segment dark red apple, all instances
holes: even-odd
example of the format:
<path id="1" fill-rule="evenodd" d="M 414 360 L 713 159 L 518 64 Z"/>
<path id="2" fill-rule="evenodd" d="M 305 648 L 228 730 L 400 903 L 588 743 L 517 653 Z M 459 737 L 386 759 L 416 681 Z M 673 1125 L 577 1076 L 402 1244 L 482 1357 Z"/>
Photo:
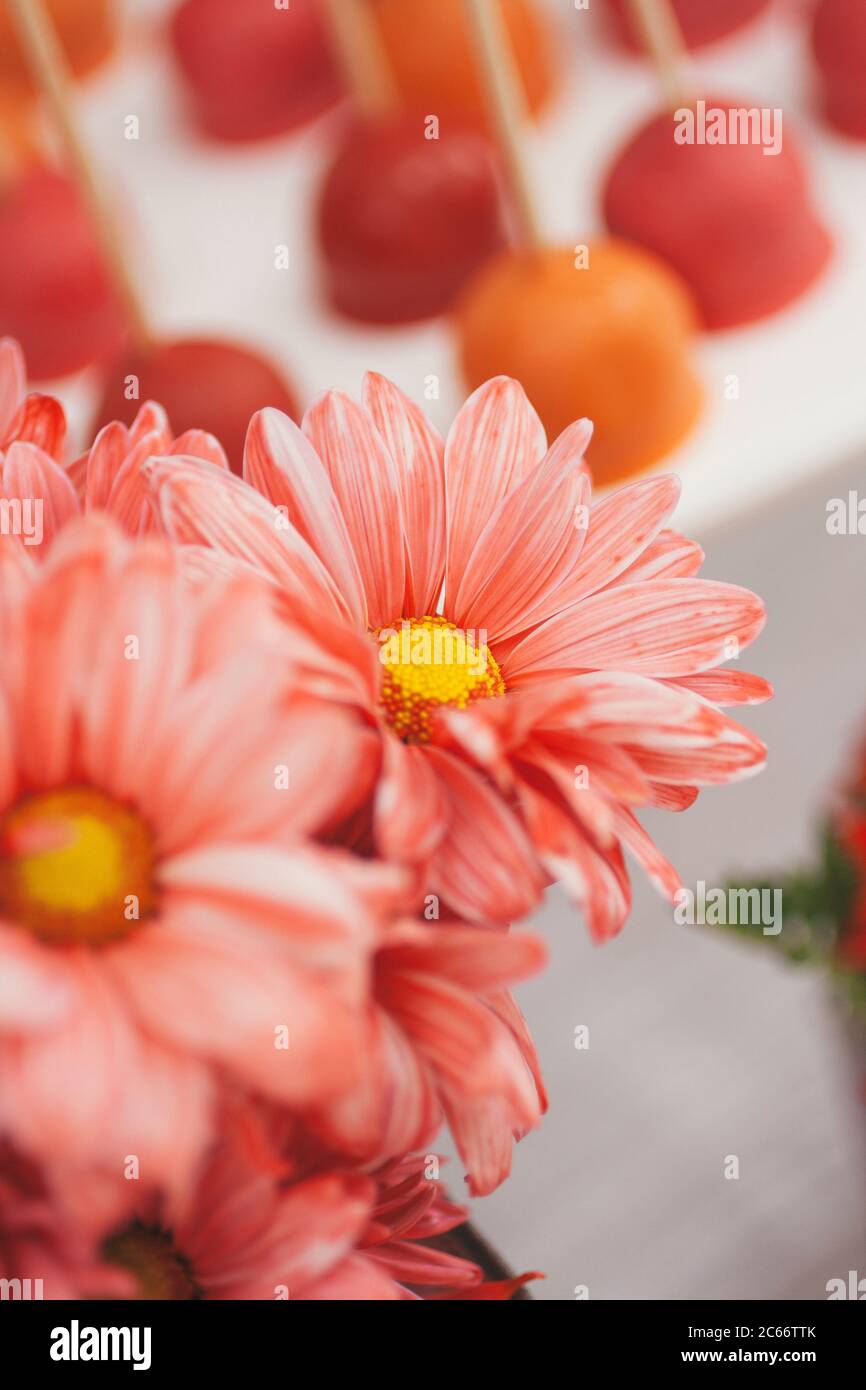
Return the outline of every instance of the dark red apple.
<path id="1" fill-rule="evenodd" d="M 352 123 L 344 132 L 322 186 L 318 209 L 318 235 L 324 259 L 327 293 L 334 307 L 347 316 L 369 323 L 392 324 L 421 320 L 446 311 L 467 279 L 506 243 L 494 155 L 486 137 L 443 119 L 436 139 L 426 138 L 428 128 L 420 118 L 400 117 Z"/>
<path id="2" fill-rule="evenodd" d="M 254 141 L 290 131 L 322 113 L 340 99 L 344 91 L 318 0 L 294 0 L 286 7 L 277 7 L 273 0 L 184 0 L 172 17 L 171 32 L 173 45 L 199 124 L 208 135 L 223 141 Z"/>
<path id="3" fill-rule="evenodd" d="M 688 48 L 697 48 L 726 37 L 767 9 L 771 0 L 673 0 L 673 7 Z M 643 42 L 633 19 L 629 0 L 608 0 L 620 39 L 632 50 L 642 50 Z"/>
<path id="4" fill-rule="evenodd" d="M 57 171 L 36 167 L 0 187 L 0 334 L 17 338 L 25 351 L 30 378 L 37 380 L 65 376 L 95 362 L 107 360 L 120 347 L 125 335 L 125 318 L 74 184 Z"/>
<path id="5" fill-rule="evenodd" d="M 214 435 L 222 443 L 233 471 L 241 472 L 244 442 L 251 415 L 268 405 L 297 417 L 295 398 L 280 372 L 262 355 L 233 343 L 202 338 L 171 340 L 148 348 L 130 347 L 117 357 L 111 366 L 90 432 L 93 437 L 102 426 L 115 419 L 130 425 L 142 401 L 152 399 L 164 406 L 175 435 L 197 427 Z M 135 394 L 130 398 L 130 382 L 134 377 Z"/>
<path id="6" fill-rule="evenodd" d="M 862 0 L 820 0 L 813 18 L 812 49 L 821 79 L 823 108 L 828 121 L 845 134 L 862 140 L 866 138 L 866 3 Z"/>
<path id="7" fill-rule="evenodd" d="M 608 174 L 603 193 L 604 216 L 611 233 L 634 241 L 664 258 L 689 284 L 707 328 L 722 329 L 757 320 L 781 309 L 809 289 L 831 258 L 831 238 L 812 206 L 806 172 L 794 136 L 785 125 L 777 153 L 764 153 L 769 146 L 754 141 L 726 143 L 677 142 L 687 127 L 671 112 L 660 113 L 639 129 L 622 150 Z M 727 113 L 750 105 L 746 101 L 707 97 L 704 111 Z"/>

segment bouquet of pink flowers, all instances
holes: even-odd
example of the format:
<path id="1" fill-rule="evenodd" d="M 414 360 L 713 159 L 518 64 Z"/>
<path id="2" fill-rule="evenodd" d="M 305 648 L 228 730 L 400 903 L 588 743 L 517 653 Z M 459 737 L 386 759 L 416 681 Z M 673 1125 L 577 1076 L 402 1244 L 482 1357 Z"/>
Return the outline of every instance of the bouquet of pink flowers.
<path id="1" fill-rule="evenodd" d="M 624 850 L 673 898 L 680 879 L 635 816 L 641 806 L 685 811 L 703 786 L 735 780 L 762 766 L 762 742 L 720 709 L 767 699 L 764 680 L 720 665 L 754 639 L 765 621 L 761 601 L 744 589 L 699 578 L 702 550 L 667 525 L 679 493 L 673 477 L 649 476 L 593 503 L 584 455 L 591 426 L 578 421 L 549 446 L 537 415 L 516 381 L 495 378 L 473 394 L 442 441 L 418 408 L 384 378 L 368 375 L 361 404 L 332 391 L 298 425 L 271 408 L 251 419 L 241 477 L 231 473 L 219 441 L 196 429 L 175 438 L 159 404 L 144 403 L 133 426 L 107 425 L 81 458 L 66 458 L 64 412 L 53 398 L 26 394 L 21 353 L 7 340 L 0 351 L 0 1277 L 43 1279 L 45 1297 L 292 1299 L 508 1298 L 532 1274 L 494 1283 L 438 1240 L 466 1218 L 440 1187 L 435 1135 L 448 1124 L 474 1196 L 489 1193 L 508 1175 L 513 1143 L 539 1123 L 546 1103 L 537 1055 L 510 988 L 544 967 L 544 943 L 512 925 L 535 909 L 548 882 L 561 879 L 599 942 L 621 930 L 631 906 Z"/>

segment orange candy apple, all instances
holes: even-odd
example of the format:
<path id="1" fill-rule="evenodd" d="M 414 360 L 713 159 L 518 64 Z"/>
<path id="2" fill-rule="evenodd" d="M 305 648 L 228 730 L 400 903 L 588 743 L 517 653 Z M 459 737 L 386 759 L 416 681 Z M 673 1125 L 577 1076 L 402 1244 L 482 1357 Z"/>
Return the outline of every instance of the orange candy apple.
<path id="1" fill-rule="evenodd" d="M 116 6 L 113 0 L 43 0 L 48 16 L 52 20 L 71 71 L 76 76 L 84 76 L 97 67 L 113 52 L 116 40 Z M 35 89 L 5 0 L 0 0 L 0 89 L 14 93 L 19 98 L 34 96 Z"/>
<path id="2" fill-rule="evenodd" d="M 464 291 L 455 314 L 461 364 L 467 387 L 474 388 L 493 375 L 504 374 L 520 380 L 540 415 L 551 440 L 580 416 L 592 419 L 596 429 L 587 457 L 598 485 L 615 482 L 654 464 L 684 440 L 700 415 L 703 392 L 689 359 L 695 312 L 686 286 L 662 262 L 640 249 L 610 238 L 589 243 L 585 256 L 569 247 L 506 253 L 485 267 Z"/>
<path id="3" fill-rule="evenodd" d="M 440 116 L 452 114 L 477 127 L 487 128 L 486 106 L 464 0 L 371 0 L 391 72 L 404 105 L 413 111 Z M 554 87 L 553 49 L 542 9 L 534 0 L 499 0 L 514 53 L 528 111 L 537 115 L 547 103 Z"/>

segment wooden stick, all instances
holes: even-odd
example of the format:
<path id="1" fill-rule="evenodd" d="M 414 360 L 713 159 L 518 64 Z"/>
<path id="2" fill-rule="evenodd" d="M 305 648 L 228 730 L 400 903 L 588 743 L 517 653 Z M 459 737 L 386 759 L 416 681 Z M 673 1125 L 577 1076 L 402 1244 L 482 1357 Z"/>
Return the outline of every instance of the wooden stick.
<path id="1" fill-rule="evenodd" d="M 504 159 L 511 193 L 519 219 L 521 240 L 525 249 L 535 251 L 542 249 L 544 241 L 523 147 L 522 129 L 526 119 L 526 106 L 522 82 L 518 72 L 512 45 L 506 30 L 498 0 L 465 0 L 491 116 L 493 120 L 500 149 Z"/>
<path id="2" fill-rule="evenodd" d="M 691 64 L 679 22 L 670 0 L 629 0 L 632 18 L 640 34 L 647 52 L 654 64 L 667 101 L 673 110 L 690 104 L 693 99 L 693 84 L 691 78 Z"/>
<path id="3" fill-rule="evenodd" d="M 75 119 L 72 84 L 66 59 L 42 0 L 7 0 L 8 8 L 33 76 L 50 110 L 53 121 L 61 138 L 72 173 L 117 291 L 126 308 L 135 338 L 141 344 L 150 343 L 153 337 L 142 303 L 132 277 L 117 225 L 110 213 L 90 157 Z"/>
<path id="4" fill-rule="evenodd" d="M 396 106 L 396 87 L 381 38 L 368 0 L 324 0 L 324 5 L 338 59 L 346 81 L 357 106 L 363 115 L 374 118 L 388 114 Z"/>

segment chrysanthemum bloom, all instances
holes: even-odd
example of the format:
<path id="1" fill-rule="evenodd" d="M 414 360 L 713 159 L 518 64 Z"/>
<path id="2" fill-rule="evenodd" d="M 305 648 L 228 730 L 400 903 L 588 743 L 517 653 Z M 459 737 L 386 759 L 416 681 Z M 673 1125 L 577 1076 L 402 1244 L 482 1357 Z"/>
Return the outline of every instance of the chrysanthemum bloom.
<path id="1" fill-rule="evenodd" d="M 62 527 L 85 511 L 106 511 L 132 536 L 153 530 L 153 519 L 141 466 L 152 455 L 189 455 L 227 470 L 229 464 L 219 443 L 205 431 L 191 430 L 174 439 L 164 409 L 153 401 L 143 404 L 130 428 L 116 421 L 102 428 L 92 447 L 66 467 L 64 460 L 66 421 L 61 404 L 51 396 L 25 393 L 26 368 L 21 348 L 13 339 L 0 339 L 0 498 L 6 505 L 0 519 L 0 537 L 11 536 L 22 542 L 31 559 L 39 559 Z M 37 529 L 32 513 L 35 502 L 40 508 Z"/>
<path id="2" fill-rule="evenodd" d="M 174 438 L 165 410 L 156 402 L 144 402 L 130 428 L 116 421 L 103 427 L 90 449 L 68 466 L 68 477 L 76 490 L 81 511 L 107 511 L 128 534 L 135 536 L 154 530 L 154 520 L 148 498 L 143 466 L 152 455 L 189 456 L 203 460 L 219 469 L 228 470 L 228 461 L 220 443 L 206 431 L 191 429 Z"/>
<path id="3" fill-rule="evenodd" d="M 243 483 L 186 460 L 150 465 L 160 516 L 171 538 L 210 546 L 266 573 L 293 610 L 313 610 L 322 639 L 344 663 L 346 699 L 355 699 L 381 737 L 381 771 L 372 807 L 375 842 L 382 855 L 425 865 L 430 888 L 464 919 L 509 921 L 531 910 L 549 877 L 563 878 L 586 911 L 593 935 L 602 939 L 622 927 L 631 901 L 622 848 L 630 849 L 668 894 L 677 890 L 678 878 L 633 817 L 636 806 L 684 809 L 702 785 L 731 781 L 759 769 L 766 751 L 756 737 L 716 707 L 765 700 L 770 688 L 759 678 L 715 666 L 741 652 L 764 626 L 763 604 L 745 589 L 696 578 L 702 551 L 666 526 L 680 489 L 671 476 L 634 482 L 590 508 L 590 485 L 583 458 L 590 426 L 578 421 L 548 448 L 540 422 L 517 382 L 500 377 L 479 388 L 459 412 L 444 446 L 418 409 L 385 379 L 372 374 L 365 379 L 363 408 L 335 391 L 311 408 L 301 429 L 273 409 L 254 416 L 247 442 Z"/>
<path id="4" fill-rule="evenodd" d="M 101 1257 L 116 1271 L 133 1275 L 135 1298 L 189 1300 L 395 1300 L 419 1297 L 427 1288 L 440 1297 L 507 1298 L 532 1275 L 486 1285 L 479 1265 L 420 1243 L 453 1230 L 466 1219 L 466 1211 L 447 1200 L 437 1180 L 427 1175 L 436 1155 L 409 1155 L 367 1174 L 347 1168 L 329 1168 L 294 1177 L 282 1175 L 278 1163 L 265 1168 L 252 1159 L 230 1124 L 209 1154 L 190 1193 L 178 1202 L 152 1196 L 141 1201 L 132 1217 L 110 1231 L 101 1246 Z"/>
<path id="5" fill-rule="evenodd" d="M 371 900 L 392 890 L 382 870 L 302 845 L 302 837 L 322 831 L 368 784 L 369 745 L 352 714 L 287 687 L 284 674 L 293 657 L 282 626 L 276 642 L 270 593 L 255 577 L 211 578 L 206 588 L 186 580 L 177 551 L 161 540 L 128 541 L 103 517 L 66 527 L 41 567 L 0 563 L 0 1078 L 0 1131 L 46 1162 L 61 1153 L 67 1168 L 95 1164 L 116 1175 L 131 1158 L 146 1181 L 182 1182 L 211 1133 L 214 1080 L 227 1077 L 290 1106 L 308 1107 L 353 1084 L 360 1063 L 374 926 Z"/>
<path id="6" fill-rule="evenodd" d="M 0 1140 L 0 1280 L 5 1280 L 3 1297 L 29 1300 L 79 1298 L 90 1295 L 129 1297 L 135 1293 L 135 1283 L 129 1272 L 104 1262 L 95 1249 L 90 1231 L 80 1226 L 53 1201 L 40 1167 L 8 1143 Z"/>
<path id="7" fill-rule="evenodd" d="M 369 1063 L 354 1090 L 308 1113 L 308 1122 L 323 1141 L 360 1159 L 398 1155 L 431 1142 L 446 1117 L 465 1166 L 470 1190 L 475 1196 L 491 1192 L 510 1172 L 513 1143 L 538 1124 L 547 1102 L 535 1050 L 521 1014 L 506 986 L 541 971 L 547 956 L 542 940 L 524 932 L 443 922 L 425 924 L 399 920 L 383 929 L 374 963 L 365 1054 Z"/>

